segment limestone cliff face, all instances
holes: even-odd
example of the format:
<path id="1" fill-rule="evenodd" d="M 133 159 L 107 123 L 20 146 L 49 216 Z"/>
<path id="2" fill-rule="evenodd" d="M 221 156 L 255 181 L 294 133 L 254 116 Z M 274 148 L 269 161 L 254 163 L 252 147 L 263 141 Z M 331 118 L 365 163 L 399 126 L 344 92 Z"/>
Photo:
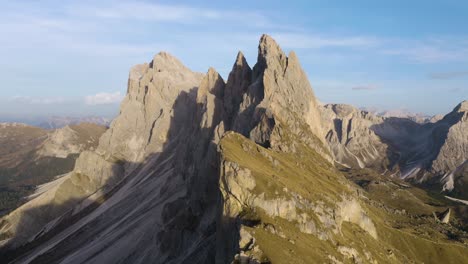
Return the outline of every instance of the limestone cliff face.
<path id="1" fill-rule="evenodd" d="M 375 116 L 365 111 L 362 111 L 348 105 L 338 104 L 330 104 L 320 107 L 323 120 L 322 120 L 326 139 L 336 162 L 349 167 L 358 168 L 375 168 L 382 171 L 386 169 L 385 165 L 386 163 L 388 147 L 372 129 L 374 125 L 382 123 L 383 119 Z"/>
<path id="2" fill-rule="evenodd" d="M 467 128 L 467 118 L 466 101 L 464 101 L 442 119 L 434 123 L 418 124 L 407 119 L 393 118 L 384 119 L 384 122 L 374 125 L 373 129 L 389 146 L 390 151 L 394 154 L 392 163 L 398 168 L 399 177 L 409 180 L 421 182 L 430 182 L 434 183 L 441 182 L 445 183 L 444 190 L 449 190 L 453 189 L 453 174 L 461 170 L 467 159 L 468 146 L 467 143 L 468 139 L 466 133 L 464 132 Z"/>
<path id="3" fill-rule="evenodd" d="M 130 70 L 127 95 L 121 105 L 120 115 L 113 121 L 109 131 L 102 136 L 97 152 L 106 158 L 110 157 L 132 162 L 142 162 L 149 153 L 160 152 L 167 140 L 166 136 L 170 128 L 170 120 L 176 110 L 172 107 L 181 93 L 193 96 L 204 74 L 192 72 L 179 61 L 168 53 L 161 52 L 155 56 L 150 64 L 137 65 Z"/>
<path id="4" fill-rule="evenodd" d="M 456 193 L 460 195 L 460 189 L 465 188 L 464 173 L 467 162 L 468 143 L 467 128 L 467 102 L 463 101 L 453 111 L 437 121 L 421 124 L 406 118 L 390 117 L 379 117 L 365 111 L 361 111 L 351 106 L 335 104 L 321 106 L 322 122 L 325 132 L 325 138 L 336 162 L 352 168 L 372 168 L 384 173 L 412 181 L 423 183 L 442 184 L 441 189 L 445 191 L 452 191 L 457 182 L 461 186 Z"/>
<path id="5" fill-rule="evenodd" d="M 440 150 L 432 164 L 431 169 L 439 173 L 446 173 L 454 170 L 468 160 L 468 101 L 463 101 L 449 114 L 447 115 L 441 120 L 437 122 L 440 126 L 445 125 L 449 126 L 446 137 Z M 439 135 L 435 134 L 432 136 L 436 137 Z"/>
<path id="6" fill-rule="evenodd" d="M 293 51 L 287 57 L 272 38 L 264 35 L 260 41 L 258 68 L 265 67 L 262 81 L 265 88 L 264 98 L 264 102 L 260 104 L 272 110 L 273 114 L 281 118 L 290 127 L 298 133 L 304 120 L 309 126 L 313 134 L 321 139 L 322 129 L 322 125 L 319 112 L 317 106 L 317 102 L 307 77 L 301 67 L 298 58 Z"/>
<path id="7" fill-rule="evenodd" d="M 259 144 L 276 148 L 280 145 L 275 146 L 272 137 L 281 138 L 275 129 L 276 124 L 282 123 L 290 128 L 293 133 L 298 134 L 310 133 L 301 138 L 316 150 L 325 156 L 329 156 L 328 152 L 323 148 L 322 123 L 314 94 L 307 78 L 294 52 L 291 52 L 288 57 L 271 37 L 263 35 L 260 40 L 257 63 L 254 67 L 251 80 L 239 109 L 239 116 L 234 120 L 233 129 L 251 138 Z M 243 81 L 249 79 L 240 77 Z"/>
<path id="8" fill-rule="evenodd" d="M 431 167 L 431 172 L 438 175 L 443 175 L 441 180 L 443 184 L 443 190 L 454 193 L 458 197 L 468 199 L 468 194 L 465 190 L 468 190 L 468 109 L 468 101 L 463 101 L 450 113 L 441 120 L 436 123 L 441 127 L 445 127 L 446 135 L 444 138 L 443 143 L 436 157 L 432 162 Z M 433 133 L 434 138 L 438 136 L 437 132 Z"/>

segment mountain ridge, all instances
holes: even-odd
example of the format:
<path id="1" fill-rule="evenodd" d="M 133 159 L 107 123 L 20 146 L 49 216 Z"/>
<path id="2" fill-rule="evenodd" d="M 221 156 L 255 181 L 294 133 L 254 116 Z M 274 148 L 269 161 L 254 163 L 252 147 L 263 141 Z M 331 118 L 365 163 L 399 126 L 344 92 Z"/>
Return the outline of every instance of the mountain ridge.
<path id="1" fill-rule="evenodd" d="M 240 51 L 226 83 L 212 67 L 204 74 L 193 72 L 167 52 L 157 53 L 151 62 L 134 66 L 129 73 L 127 94 L 122 103 L 120 114 L 101 137 L 95 150 L 81 153 L 72 172 L 64 176 L 49 189 L 2 219 L 0 223 L 3 251 L 12 263 L 30 262 L 47 263 L 69 262 L 110 263 L 118 261 L 126 263 L 223 263 L 249 261 L 256 263 L 292 258 L 305 262 L 310 255 L 306 253 L 308 242 L 320 248 L 312 256 L 323 261 L 349 261 L 358 259 L 367 262 L 390 259 L 392 263 L 405 262 L 412 258 L 425 261 L 433 258 L 451 263 L 466 256 L 466 246 L 448 241 L 443 235 L 450 227 L 437 226 L 435 242 L 394 229 L 392 223 L 412 227 L 411 216 L 400 210 L 391 210 L 368 198 L 365 190 L 348 180 L 331 162 L 342 157 L 349 158 L 357 151 L 373 143 L 362 140 L 351 146 L 350 141 L 373 132 L 374 117 L 345 106 L 320 106 L 294 52 L 287 56 L 270 36 L 264 34 L 259 41 L 257 64 L 251 69 Z M 361 154 L 361 160 L 379 163 L 371 151 Z M 437 225 L 424 217 L 422 231 Z M 370 141 L 382 143 L 382 151 L 388 151 L 376 134 Z M 354 130 L 355 119 L 366 120 Z M 419 246 L 429 250 L 426 256 L 418 251 Z M 279 249 L 270 244 L 269 240 L 278 241 Z M 436 247 L 442 248 L 439 255 L 432 254 Z M 353 238 L 370 248 L 360 247 Z M 441 210 L 427 204 L 428 210 Z M 345 155 L 338 155 L 345 149 L 349 152 Z"/>

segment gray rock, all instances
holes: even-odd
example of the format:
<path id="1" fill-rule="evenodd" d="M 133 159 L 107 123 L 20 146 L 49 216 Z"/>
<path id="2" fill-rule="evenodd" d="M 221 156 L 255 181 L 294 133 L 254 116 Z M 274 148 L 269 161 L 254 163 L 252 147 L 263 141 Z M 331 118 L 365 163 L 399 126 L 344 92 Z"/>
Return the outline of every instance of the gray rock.
<path id="1" fill-rule="evenodd" d="M 383 122 L 383 119 L 372 115 L 365 111 L 362 111 L 348 105 L 338 104 L 330 104 L 320 107 L 322 116 L 325 137 L 336 162 L 345 166 L 358 168 L 373 167 L 383 170 L 382 166 L 387 158 L 388 147 L 372 129 L 372 127 Z"/>

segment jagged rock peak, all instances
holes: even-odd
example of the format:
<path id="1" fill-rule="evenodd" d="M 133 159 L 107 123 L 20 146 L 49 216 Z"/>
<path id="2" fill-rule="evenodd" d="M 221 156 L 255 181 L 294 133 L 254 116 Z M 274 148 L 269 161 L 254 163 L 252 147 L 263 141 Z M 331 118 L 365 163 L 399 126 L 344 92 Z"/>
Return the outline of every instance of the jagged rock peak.
<path id="1" fill-rule="evenodd" d="M 145 64 L 138 64 L 134 66 L 130 69 L 129 76 L 129 80 L 132 81 L 139 81 L 144 74 L 148 68 L 148 63 L 143 63 Z"/>
<path id="2" fill-rule="evenodd" d="M 248 64 L 243 53 L 241 52 L 243 51 L 239 51 L 237 55 L 235 65 L 234 63 L 233 69 L 236 66 L 242 66 L 247 65 L 248 67 Z"/>
<path id="3" fill-rule="evenodd" d="M 266 68 L 272 64 L 277 62 L 281 65 L 284 70 L 287 64 L 287 57 L 283 51 L 273 38 L 266 34 L 263 34 L 260 39 L 258 50 L 258 61 L 256 67 L 262 68 Z"/>
<path id="4" fill-rule="evenodd" d="M 252 70 L 241 51 L 239 51 L 237 55 L 236 60 L 233 65 L 231 72 L 229 74 L 228 79 L 226 85 L 224 96 L 224 105 L 227 115 L 228 120 L 227 124 L 227 128 L 230 128 L 231 123 L 235 115 L 239 109 L 240 105 L 247 90 L 252 80 Z"/>
<path id="5" fill-rule="evenodd" d="M 272 55 L 276 53 L 284 53 L 281 49 L 280 47 L 274 39 L 270 36 L 266 34 L 263 34 L 260 39 L 259 44 L 259 51 L 260 51 L 259 55 L 264 55 L 264 57 L 266 57 L 270 54 Z"/>
<path id="6" fill-rule="evenodd" d="M 184 64 L 175 57 L 170 54 L 167 52 L 160 52 L 154 56 L 153 60 L 150 64 L 150 68 L 153 68 L 154 71 L 180 71 L 182 70 L 187 71 L 191 71 Z"/>
<path id="7" fill-rule="evenodd" d="M 241 51 L 239 51 L 237 55 L 236 60 L 229 75 L 227 83 L 228 86 L 238 89 L 240 88 L 239 85 L 244 86 L 241 90 L 245 91 L 247 87 L 250 83 L 251 75 L 251 68 L 245 58 L 245 57 Z M 244 81 L 248 80 L 248 82 Z"/>
<path id="8" fill-rule="evenodd" d="M 463 101 L 455 107 L 454 111 L 459 112 L 468 112 L 468 101 L 466 100 Z"/>
<path id="9" fill-rule="evenodd" d="M 221 99 L 224 95 L 224 89 L 225 83 L 223 79 L 220 75 L 214 68 L 210 67 L 207 73 L 202 80 L 199 88 L 198 95 L 201 96 L 205 95 L 208 93 L 212 94 Z"/>
<path id="10" fill-rule="evenodd" d="M 247 77 L 246 75 L 248 75 L 249 79 L 251 78 L 251 68 L 248 63 L 244 55 L 240 50 L 236 56 L 236 60 L 233 65 L 228 77 L 227 84 L 228 86 L 230 82 L 236 82 L 240 81 L 239 78 L 242 77 L 242 78 Z"/>
<path id="11" fill-rule="evenodd" d="M 345 104 L 335 104 L 331 106 L 333 107 L 332 108 L 335 113 L 338 117 L 344 117 L 348 115 L 353 112 L 357 111 L 353 106 Z"/>

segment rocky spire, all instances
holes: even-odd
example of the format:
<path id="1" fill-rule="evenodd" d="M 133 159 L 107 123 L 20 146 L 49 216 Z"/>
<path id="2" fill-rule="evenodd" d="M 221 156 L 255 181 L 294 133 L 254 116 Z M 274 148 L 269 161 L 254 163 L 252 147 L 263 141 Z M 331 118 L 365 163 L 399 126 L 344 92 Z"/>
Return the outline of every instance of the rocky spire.
<path id="1" fill-rule="evenodd" d="M 464 100 L 455 107 L 454 111 L 461 112 L 468 112 L 468 101 L 466 100 Z"/>
<path id="2" fill-rule="evenodd" d="M 229 75 L 225 90 L 224 97 L 224 103 L 225 111 L 227 116 L 227 120 L 228 130 L 230 128 L 232 121 L 239 110 L 240 105 L 243 99 L 243 96 L 246 92 L 248 88 L 251 83 L 252 77 L 252 71 L 245 58 L 242 52 L 240 50 L 237 55 L 236 60 Z"/>
<path id="3" fill-rule="evenodd" d="M 160 52 L 154 56 L 152 62 L 151 61 L 150 66 L 154 71 L 158 72 L 165 71 L 177 71 L 177 72 L 181 71 L 185 72 L 186 71 L 191 71 L 186 66 L 175 57 L 170 54 L 171 53 L 166 52 L 162 51 L 164 52 Z"/>
<path id="4" fill-rule="evenodd" d="M 275 67 L 279 66 L 279 67 L 284 69 L 286 67 L 287 59 L 285 54 L 273 38 L 266 34 L 263 34 L 260 39 L 258 50 L 258 54 L 257 63 L 255 67 L 259 70 L 263 70 L 267 67 Z"/>
<path id="5" fill-rule="evenodd" d="M 293 51 L 287 57 L 285 54 L 274 40 L 269 35 L 264 35 L 260 38 L 258 61 L 254 68 L 254 82 L 260 83 L 263 88 L 263 99 L 259 106 L 269 110 L 273 116 L 286 124 L 293 132 L 300 134 L 304 124 L 308 125 L 312 133 L 323 142 L 323 133 L 321 129 L 321 119 L 316 99 L 305 73 L 302 68 L 298 59 Z"/>
<path id="6" fill-rule="evenodd" d="M 207 73 L 201 82 L 198 91 L 198 97 L 205 96 L 209 93 L 219 98 L 223 98 L 224 92 L 225 83 L 221 76 L 219 74 L 214 68 L 210 67 Z"/>
<path id="7" fill-rule="evenodd" d="M 200 126 L 204 128 L 212 128 L 212 126 L 216 126 L 222 119 L 224 115 L 223 103 L 223 99 L 225 88 L 225 82 L 219 74 L 214 68 L 210 67 L 206 75 L 202 80 L 197 93 L 197 102 L 200 108 L 199 113 L 201 120 Z"/>

